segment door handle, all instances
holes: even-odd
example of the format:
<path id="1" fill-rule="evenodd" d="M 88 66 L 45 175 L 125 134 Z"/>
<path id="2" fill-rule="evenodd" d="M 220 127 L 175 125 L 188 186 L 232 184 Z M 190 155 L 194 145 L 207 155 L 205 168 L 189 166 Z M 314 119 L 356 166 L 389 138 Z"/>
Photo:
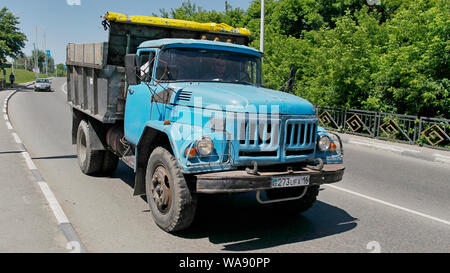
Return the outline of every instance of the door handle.
<path id="1" fill-rule="evenodd" d="M 135 91 L 133 89 L 129 88 L 128 90 L 131 95 L 134 94 Z"/>

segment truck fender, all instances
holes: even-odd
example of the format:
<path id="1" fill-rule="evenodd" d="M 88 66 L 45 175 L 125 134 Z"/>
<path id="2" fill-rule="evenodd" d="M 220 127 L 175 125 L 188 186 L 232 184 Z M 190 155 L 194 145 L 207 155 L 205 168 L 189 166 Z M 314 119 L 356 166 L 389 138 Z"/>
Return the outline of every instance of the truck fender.
<path id="1" fill-rule="evenodd" d="M 146 195 L 145 183 L 147 164 L 148 159 L 153 150 L 158 146 L 163 146 L 170 150 L 168 151 L 173 152 L 172 144 L 168 137 L 167 133 L 159 128 L 147 125 L 144 131 L 136 148 L 135 155 L 135 177 L 134 196 Z"/>
<path id="2" fill-rule="evenodd" d="M 72 136 L 72 144 L 76 144 L 76 142 L 78 127 L 81 121 L 85 119 L 88 124 L 88 126 L 93 130 L 89 130 L 89 136 L 91 141 L 90 150 L 106 150 L 106 145 L 105 141 L 106 133 L 103 125 L 98 121 L 92 119 L 83 113 L 74 109 L 73 110 Z"/>

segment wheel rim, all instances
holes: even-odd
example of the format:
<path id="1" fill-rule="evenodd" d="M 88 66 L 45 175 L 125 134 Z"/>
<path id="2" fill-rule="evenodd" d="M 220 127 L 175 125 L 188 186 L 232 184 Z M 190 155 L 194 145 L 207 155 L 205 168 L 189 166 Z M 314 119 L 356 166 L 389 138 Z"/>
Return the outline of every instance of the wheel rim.
<path id="1" fill-rule="evenodd" d="M 80 161 L 83 163 L 86 159 L 86 138 L 84 133 L 82 133 L 81 132 L 80 137 L 79 153 Z"/>
<path id="2" fill-rule="evenodd" d="M 158 209 L 162 214 L 166 214 L 170 210 L 172 198 L 171 187 L 169 175 L 165 167 L 160 164 L 155 170 L 152 179 L 152 196 Z"/>

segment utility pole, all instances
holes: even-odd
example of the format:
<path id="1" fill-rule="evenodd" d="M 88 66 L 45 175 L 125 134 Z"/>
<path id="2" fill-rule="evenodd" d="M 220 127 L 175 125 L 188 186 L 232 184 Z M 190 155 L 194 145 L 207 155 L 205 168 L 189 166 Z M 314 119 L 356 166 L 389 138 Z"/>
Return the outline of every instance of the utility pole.
<path id="1" fill-rule="evenodd" d="M 48 58 L 47 54 L 46 39 L 46 34 L 44 31 L 44 44 L 45 58 L 46 68 L 45 66 L 46 74 L 48 77 Z"/>
<path id="2" fill-rule="evenodd" d="M 261 19 L 260 36 L 260 52 L 264 53 L 264 27 L 265 11 L 265 0 L 261 0 Z"/>
<path id="3" fill-rule="evenodd" d="M 34 44 L 34 50 L 35 54 L 34 59 L 35 75 L 36 78 L 38 78 L 38 58 L 37 53 L 38 55 L 37 49 L 38 43 L 37 45 L 38 37 L 37 31 L 37 27 L 36 25 L 35 32 L 36 36 L 36 40 Z"/>

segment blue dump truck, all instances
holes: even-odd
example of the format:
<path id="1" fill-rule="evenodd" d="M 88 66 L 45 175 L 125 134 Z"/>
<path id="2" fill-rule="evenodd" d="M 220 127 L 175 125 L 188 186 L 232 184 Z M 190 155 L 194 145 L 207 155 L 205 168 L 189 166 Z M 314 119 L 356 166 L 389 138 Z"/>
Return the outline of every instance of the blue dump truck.
<path id="1" fill-rule="evenodd" d="M 76 145 L 78 161 L 82 172 L 87 175 L 112 175 L 120 159 L 135 171 L 134 195 L 145 195 L 155 222 L 159 227 L 168 232 L 174 232 L 189 228 L 194 218 L 199 194 L 255 192 L 257 201 L 264 205 L 277 206 L 282 213 L 300 213 L 310 208 L 316 200 L 320 185 L 341 181 L 344 173 L 342 144 L 338 136 L 328 132 L 319 126 L 314 106 L 304 99 L 287 93 L 264 88 L 261 70 L 263 53 L 249 47 L 249 33 L 244 29 L 236 29 L 222 24 L 216 25 L 150 17 L 132 17 L 108 12 L 103 25 L 110 35 L 107 43 L 69 44 L 67 48 L 67 100 L 73 111 L 72 142 Z"/>

